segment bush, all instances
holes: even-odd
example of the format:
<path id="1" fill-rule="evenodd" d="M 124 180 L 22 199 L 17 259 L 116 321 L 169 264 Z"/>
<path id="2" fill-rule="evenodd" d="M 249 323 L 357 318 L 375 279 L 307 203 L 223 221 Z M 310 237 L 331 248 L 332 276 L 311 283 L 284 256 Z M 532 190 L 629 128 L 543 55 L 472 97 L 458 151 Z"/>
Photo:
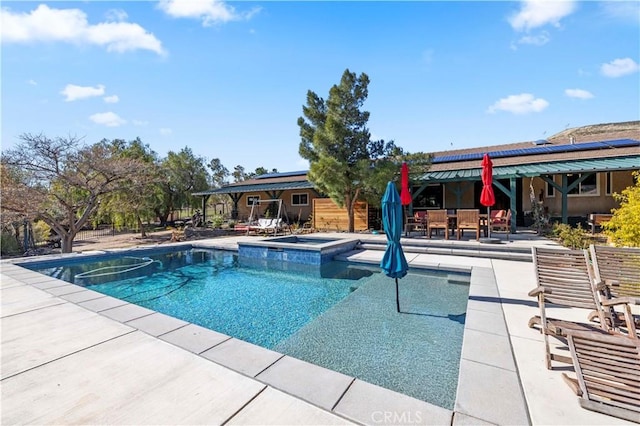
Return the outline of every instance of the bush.
<path id="1" fill-rule="evenodd" d="M 34 238 L 36 244 L 47 242 L 49 240 L 51 233 L 51 229 L 48 224 L 43 221 L 36 221 L 32 226 L 32 230 Z"/>
<path id="2" fill-rule="evenodd" d="M 220 228 L 224 222 L 224 220 L 223 216 L 219 215 L 216 215 L 211 218 L 211 226 L 215 229 Z"/>
<path id="3" fill-rule="evenodd" d="M 590 237 L 586 235 L 581 225 L 579 224 L 574 228 L 567 224 L 555 223 L 552 230 L 552 235 L 559 240 L 559 242 L 564 246 L 573 249 L 587 248 L 591 241 Z"/>
<path id="4" fill-rule="evenodd" d="M 620 194 L 616 193 L 613 194 L 614 198 L 620 203 L 620 208 L 612 210 L 613 215 L 611 219 L 608 223 L 603 224 L 603 231 L 612 241 L 617 246 L 621 246 L 640 247 L 640 172 L 637 171 L 633 173 L 635 184 L 623 190 Z"/>
<path id="5" fill-rule="evenodd" d="M 3 231 L 0 236 L 0 253 L 3 255 L 12 255 L 21 254 L 22 252 L 20 245 L 16 239 L 15 235 L 12 233 L 7 231 Z"/>

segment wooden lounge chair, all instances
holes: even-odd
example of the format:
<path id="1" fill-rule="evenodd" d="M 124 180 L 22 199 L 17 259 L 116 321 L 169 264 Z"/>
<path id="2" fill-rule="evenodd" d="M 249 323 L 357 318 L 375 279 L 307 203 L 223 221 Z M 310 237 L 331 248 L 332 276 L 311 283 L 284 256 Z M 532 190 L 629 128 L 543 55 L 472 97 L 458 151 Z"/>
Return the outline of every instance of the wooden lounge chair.
<path id="1" fill-rule="evenodd" d="M 429 238 L 431 238 L 433 230 L 444 229 L 445 233 L 445 239 L 449 239 L 449 218 L 446 210 L 442 209 L 443 210 L 427 210 L 427 233 Z"/>
<path id="2" fill-rule="evenodd" d="M 537 297 L 541 315 L 532 317 L 529 321 L 529 327 L 538 329 L 544 334 L 546 367 L 551 370 L 551 360 L 571 364 L 571 358 L 560 354 L 551 353 L 548 335 L 560 338 L 566 337 L 566 330 L 607 330 L 603 312 L 600 308 L 590 268 L 587 250 L 568 250 L 533 247 L 532 252 L 537 283 L 537 288 L 529 292 L 529 296 Z M 599 328 L 595 325 L 551 318 L 546 317 L 546 304 L 551 304 L 562 307 L 583 308 L 597 312 L 600 320 Z"/>
<path id="3" fill-rule="evenodd" d="M 608 335 L 603 333 L 578 331 L 568 331 L 567 338 L 576 374 L 577 380 L 572 379 L 563 373 L 563 377 L 580 397 L 580 405 L 586 409 L 599 412 L 634 422 L 640 423 L 640 341 L 618 334 Z"/>
<path id="4" fill-rule="evenodd" d="M 613 328 L 626 327 L 630 337 L 638 338 L 637 331 L 640 326 L 640 315 L 633 315 L 630 305 L 640 305 L 640 248 L 624 248 L 596 245 L 591 244 L 590 251 L 594 272 L 606 319 Z M 614 305 L 621 304 L 618 302 L 624 302 L 624 312 L 619 312 L 614 309 Z M 590 317 L 596 317 L 596 313 L 592 313 Z"/>
<path id="5" fill-rule="evenodd" d="M 457 238 L 459 241 L 465 230 L 466 229 L 476 230 L 476 240 L 479 240 L 480 236 L 480 231 L 481 227 L 480 222 L 480 213 L 478 209 L 457 209 Z"/>

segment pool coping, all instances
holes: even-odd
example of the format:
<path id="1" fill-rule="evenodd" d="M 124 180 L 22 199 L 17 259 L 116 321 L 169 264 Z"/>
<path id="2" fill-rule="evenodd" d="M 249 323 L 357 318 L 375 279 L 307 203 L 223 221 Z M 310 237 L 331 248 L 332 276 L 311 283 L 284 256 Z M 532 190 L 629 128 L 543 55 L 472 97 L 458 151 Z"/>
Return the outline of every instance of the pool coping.
<path id="1" fill-rule="evenodd" d="M 238 372 L 349 420 L 364 424 L 382 423 L 389 418 L 417 424 L 476 424 L 484 422 L 495 424 L 531 424 L 510 341 L 494 274 L 493 268 L 420 264 L 411 267 L 471 273 L 470 286 L 455 406 L 450 410 L 281 354 L 118 299 L 23 268 L 21 273 L 3 272 L 9 276 L 72 303 L 112 319 Z M 72 257 L 76 259 L 96 255 L 165 250 L 174 250 L 178 248 L 212 248 L 210 244 L 194 242 L 168 245 L 77 253 L 55 256 L 55 260 Z M 6 259 L 0 263 L 26 263 L 43 260 L 35 257 L 28 259 Z M 378 263 L 371 261 L 356 261 L 356 263 Z M 217 247 L 222 250 L 237 251 L 232 249 Z"/>

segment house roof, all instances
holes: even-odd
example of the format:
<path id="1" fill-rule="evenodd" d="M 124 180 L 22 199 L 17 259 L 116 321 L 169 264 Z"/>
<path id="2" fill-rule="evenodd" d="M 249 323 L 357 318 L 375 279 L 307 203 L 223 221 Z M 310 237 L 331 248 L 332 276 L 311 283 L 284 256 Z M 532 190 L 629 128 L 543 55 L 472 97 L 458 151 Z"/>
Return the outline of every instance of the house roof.
<path id="1" fill-rule="evenodd" d="M 481 155 L 485 153 L 496 153 L 496 158 L 492 158 L 494 168 L 535 164 L 579 160 L 587 160 L 595 158 L 615 158 L 636 155 L 640 155 L 640 121 L 595 125 L 566 130 L 555 135 L 543 141 L 523 142 L 518 143 L 466 149 L 436 152 L 432 154 L 432 164 L 428 172 L 425 176 L 425 180 L 433 180 L 435 175 L 441 172 L 480 169 L 481 165 Z M 500 153 L 508 154 L 500 157 Z"/>
<path id="2" fill-rule="evenodd" d="M 277 191 L 281 190 L 300 189 L 310 189 L 315 188 L 313 184 L 307 180 L 307 171 L 295 171 L 291 172 L 271 173 L 258 176 L 254 178 L 239 182 L 232 183 L 219 188 L 193 193 L 194 196 L 200 196 L 216 194 L 227 194 L 251 192 Z"/>
<path id="3" fill-rule="evenodd" d="M 496 167 L 494 162 L 493 173 L 493 179 L 499 179 L 517 177 L 528 177 L 548 174 L 593 172 L 640 169 L 640 154 L 623 157 L 607 158 L 607 157 L 583 159 L 568 161 L 543 162 L 539 163 L 525 163 L 513 165 L 500 166 Z M 481 168 L 473 169 L 457 169 L 437 171 L 430 171 L 420 179 L 429 182 L 440 182 L 470 180 L 481 180 Z"/>

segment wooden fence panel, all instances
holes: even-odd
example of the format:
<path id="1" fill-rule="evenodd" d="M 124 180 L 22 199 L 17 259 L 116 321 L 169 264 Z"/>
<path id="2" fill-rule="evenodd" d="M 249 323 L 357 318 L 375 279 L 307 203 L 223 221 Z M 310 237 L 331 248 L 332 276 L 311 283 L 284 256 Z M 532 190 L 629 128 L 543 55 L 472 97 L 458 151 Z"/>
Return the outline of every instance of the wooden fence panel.
<path id="1" fill-rule="evenodd" d="M 313 200 L 313 227 L 318 230 L 331 231 L 348 231 L 348 216 L 346 208 L 339 208 L 331 199 L 317 198 Z M 366 202 L 357 202 L 355 207 L 354 222 L 354 231 L 363 231 L 369 229 L 368 222 L 368 206 Z"/>

